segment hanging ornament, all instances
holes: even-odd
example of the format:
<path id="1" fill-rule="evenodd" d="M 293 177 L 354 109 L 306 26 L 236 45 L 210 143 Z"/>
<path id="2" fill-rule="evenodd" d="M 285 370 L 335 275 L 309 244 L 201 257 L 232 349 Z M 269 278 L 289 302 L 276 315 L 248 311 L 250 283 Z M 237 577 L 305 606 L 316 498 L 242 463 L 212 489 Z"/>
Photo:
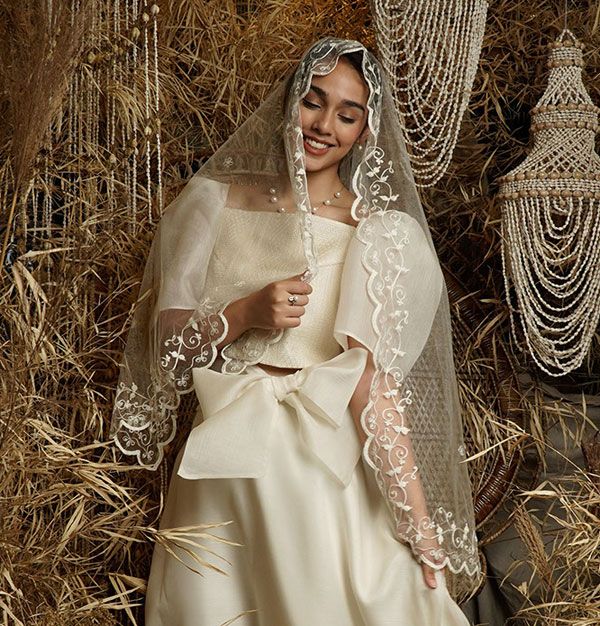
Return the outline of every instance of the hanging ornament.
<path id="1" fill-rule="evenodd" d="M 398 0 L 372 0 L 372 10 L 374 17 L 379 55 L 388 77 L 403 129 L 416 182 L 419 187 L 431 187 L 446 173 L 456 144 L 463 115 L 468 103 L 480 55 L 488 4 L 487 0 L 413 0 L 409 2 Z"/>
<path id="2" fill-rule="evenodd" d="M 145 120 L 146 124 L 144 132 L 146 147 L 146 184 L 149 222 L 152 222 L 152 144 L 152 135 L 154 136 L 157 158 L 157 195 L 159 216 L 162 212 L 162 179 L 161 170 L 162 166 L 160 152 L 161 148 L 160 133 L 159 106 L 158 49 L 157 17 L 160 10 L 158 4 L 153 4 L 149 7 L 145 7 L 141 17 L 144 28 L 143 52 L 145 95 Z M 155 127 L 154 133 L 151 126 Z"/>
<path id="3" fill-rule="evenodd" d="M 551 376 L 564 375 L 580 366 L 589 349 L 600 318 L 600 158 L 594 150 L 599 108 L 594 105 L 582 82 L 583 46 L 566 27 L 556 41 L 551 44 L 548 62 L 550 72 L 546 91 L 532 111 L 533 146 L 527 158 L 516 168 L 500 179 L 499 195 L 502 205 L 502 254 L 505 285 L 510 307 L 513 334 L 516 338 L 516 317 L 520 320 L 526 344 L 536 364 Z M 516 312 L 511 301 L 511 283 L 516 297 Z"/>

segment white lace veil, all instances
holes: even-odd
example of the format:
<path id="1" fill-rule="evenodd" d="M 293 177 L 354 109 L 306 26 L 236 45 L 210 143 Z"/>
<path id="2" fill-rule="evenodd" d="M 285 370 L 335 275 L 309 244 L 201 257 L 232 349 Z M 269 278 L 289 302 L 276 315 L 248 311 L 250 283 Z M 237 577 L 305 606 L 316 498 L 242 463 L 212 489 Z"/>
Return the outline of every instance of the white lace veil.
<path id="1" fill-rule="evenodd" d="M 144 466 L 155 470 L 161 462 L 164 446 L 173 440 L 180 395 L 192 390 L 193 367 L 210 367 L 240 373 L 251 363 L 259 363 L 268 342 L 278 341 L 285 331 L 250 330 L 241 350 L 235 341 L 220 352 L 215 348 L 227 334 L 227 322 L 222 313 L 229 302 L 203 296 L 203 287 L 222 209 L 227 203 L 232 183 L 266 190 L 291 181 L 298 212 L 298 232 L 310 272 L 317 273 L 298 104 L 307 92 L 313 75 L 325 75 L 334 69 L 341 54 L 361 52 L 363 76 L 368 86 L 368 137 L 362 151 L 356 145 L 340 166 L 341 180 L 356 196 L 351 212 L 359 224 L 350 243 L 344 267 L 334 336 L 345 350 L 350 335 L 372 351 L 376 368 L 372 381 L 370 399 L 360 418 L 367 437 L 363 454 L 390 509 L 398 538 L 410 545 L 415 556 L 437 568 L 447 565 L 447 586 L 454 597 L 464 599 L 478 586 L 480 573 L 471 489 L 467 468 L 452 351 L 450 317 L 447 292 L 412 173 L 392 98 L 377 61 L 359 42 L 327 38 L 314 44 L 305 54 L 287 86 L 279 84 L 259 108 L 201 168 L 165 212 L 152 245 L 124 356 L 111 429 L 117 446 Z"/>

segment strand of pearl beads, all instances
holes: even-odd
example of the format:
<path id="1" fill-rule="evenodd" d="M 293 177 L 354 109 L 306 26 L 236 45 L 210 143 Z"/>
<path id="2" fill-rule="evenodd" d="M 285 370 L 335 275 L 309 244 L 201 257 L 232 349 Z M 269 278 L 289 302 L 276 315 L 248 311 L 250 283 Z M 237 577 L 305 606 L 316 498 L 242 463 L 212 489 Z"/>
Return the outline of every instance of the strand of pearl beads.
<path id="1" fill-rule="evenodd" d="M 322 201 L 321 205 L 322 204 L 325 206 L 330 206 L 334 199 L 339 199 L 342 195 L 343 188 L 333 193 L 333 197 Z M 272 204 L 277 204 L 279 201 L 276 188 L 273 187 L 269 189 L 270 198 L 269 201 Z M 282 206 L 277 208 L 277 212 L 281 213 L 285 213 L 286 209 Z M 311 213 L 316 213 L 319 207 L 314 205 L 311 209 Z"/>

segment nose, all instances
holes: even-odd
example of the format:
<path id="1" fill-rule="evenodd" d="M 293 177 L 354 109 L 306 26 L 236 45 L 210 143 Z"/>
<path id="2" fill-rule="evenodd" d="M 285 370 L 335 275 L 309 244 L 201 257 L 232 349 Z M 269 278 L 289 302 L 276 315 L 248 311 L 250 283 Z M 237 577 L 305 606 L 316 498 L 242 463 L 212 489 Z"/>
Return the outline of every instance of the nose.
<path id="1" fill-rule="evenodd" d="M 323 136 L 331 134 L 333 118 L 332 117 L 333 113 L 324 108 L 320 110 L 318 115 L 314 117 L 312 128 L 314 130 L 319 134 Z"/>

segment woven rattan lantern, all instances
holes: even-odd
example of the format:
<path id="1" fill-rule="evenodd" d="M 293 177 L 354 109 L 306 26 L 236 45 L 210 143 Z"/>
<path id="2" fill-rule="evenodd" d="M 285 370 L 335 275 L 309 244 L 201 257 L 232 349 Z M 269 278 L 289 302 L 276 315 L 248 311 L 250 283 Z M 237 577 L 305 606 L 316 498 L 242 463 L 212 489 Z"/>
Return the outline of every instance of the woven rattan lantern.
<path id="1" fill-rule="evenodd" d="M 590 347 L 600 316 L 600 158 L 593 148 L 600 109 L 594 105 L 582 82 L 583 47 L 566 28 L 551 46 L 548 62 L 550 72 L 547 89 L 532 112 L 533 146 L 528 156 L 519 166 L 500 179 L 499 198 L 502 203 L 503 262 L 505 285 L 510 308 L 514 337 L 519 319 L 528 349 L 536 364 L 545 372 L 554 376 L 563 375 L 580 366 Z"/>

